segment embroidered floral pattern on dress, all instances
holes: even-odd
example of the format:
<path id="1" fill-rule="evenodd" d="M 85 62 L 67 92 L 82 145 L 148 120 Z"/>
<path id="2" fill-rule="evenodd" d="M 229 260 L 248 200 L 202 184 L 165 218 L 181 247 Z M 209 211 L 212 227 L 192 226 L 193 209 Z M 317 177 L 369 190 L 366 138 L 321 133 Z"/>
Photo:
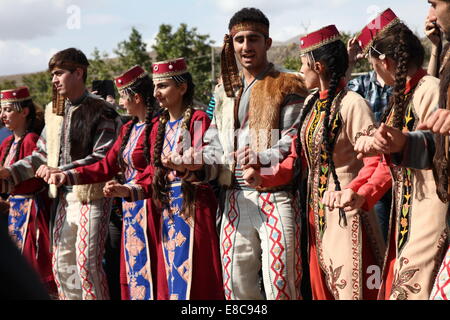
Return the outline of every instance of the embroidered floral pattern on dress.
<path id="1" fill-rule="evenodd" d="M 193 234 L 195 221 L 192 216 L 187 220 L 181 212 L 183 205 L 182 183 L 180 178 L 176 177 L 175 172 L 170 172 L 167 176 L 168 183 L 169 205 L 163 208 L 162 217 L 162 244 L 165 261 L 166 271 L 166 277 L 168 285 L 169 295 L 171 300 L 189 300 L 190 292 L 190 286 L 192 279 L 192 268 Z M 164 144 L 162 153 L 166 156 L 171 152 L 179 149 L 181 142 L 180 135 L 182 119 L 167 123 L 166 128 Z"/>
<path id="2" fill-rule="evenodd" d="M 397 176 L 402 176 L 398 181 L 401 185 L 402 194 L 401 197 L 398 210 L 399 215 L 397 221 L 398 225 L 397 246 L 398 253 L 400 253 L 408 241 L 410 234 L 410 228 L 411 220 L 413 184 L 412 181 L 412 171 L 408 168 L 395 168 L 398 172 Z M 416 117 L 412 109 L 412 104 L 410 103 L 407 108 L 405 114 L 403 131 L 412 131 L 415 129 Z M 405 99 L 409 99 L 410 95 L 406 95 Z"/>
<path id="3" fill-rule="evenodd" d="M 330 173 L 329 166 L 329 161 L 327 153 L 321 139 L 320 148 L 315 142 L 314 136 L 317 135 L 319 129 L 323 134 L 323 114 L 327 101 L 328 100 L 318 100 L 315 105 L 311 119 L 309 128 L 307 128 L 307 138 L 308 144 L 307 146 L 311 160 L 310 163 L 315 163 L 314 159 L 317 159 L 313 156 L 318 152 L 314 150 L 320 150 L 319 160 L 318 158 L 319 166 L 319 182 L 317 190 L 318 191 L 317 198 L 319 199 L 318 203 L 318 207 L 315 211 L 318 213 L 318 225 L 320 237 L 322 238 L 326 227 L 325 207 L 322 201 L 323 195 L 328 187 Z M 330 141 L 330 147 L 333 148 L 337 138 L 342 123 L 338 111 L 334 116 L 331 124 Z M 311 197 L 312 200 L 315 197 Z"/>
<path id="4" fill-rule="evenodd" d="M 126 270 L 129 287 L 130 300 L 153 300 L 153 285 L 152 280 L 150 255 L 148 246 L 147 225 L 147 213 L 145 200 L 138 200 L 133 202 L 129 202 L 124 199 L 122 200 L 124 233 L 123 240 L 123 247 L 126 264 Z M 139 139 L 144 132 L 145 124 L 135 124 L 122 156 L 123 156 L 126 167 L 124 174 L 127 184 L 134 184 L 138 172 L 133 161 L 133 153 L 137 146 Z"/>
<path id="5" fill-rule="evenodd" d="M 417 283 L 412 285 L 407 284 L 414 276 L 420 269 L 418 268 L 407 270 L 402 270 L 409 262 L 408 258 L 402 257 L 400 259 L 400 265 L 399 270 L 395 272 L 394 276 L 394 280 L 392 286 L 391 295 L 391 299 L 398 300 L 407 300 L 409 295 L 408 291 L 414 294 L 418 294 L 421 290 L 421 286 Z"/>
<path id="6" fill-rule="evenodd" d="M 336 300 L 339 300 L 339 293 L 338 289 L 342 290 L 346 287 L 347 283 L 344 279 L 339 280 L 343 267 L 343 265 L 336 268 L 333 268 L 333 262 L 330 258 L 329 272 L 327 274 L 327 283 L 330 284 L 332 293 Z"/>

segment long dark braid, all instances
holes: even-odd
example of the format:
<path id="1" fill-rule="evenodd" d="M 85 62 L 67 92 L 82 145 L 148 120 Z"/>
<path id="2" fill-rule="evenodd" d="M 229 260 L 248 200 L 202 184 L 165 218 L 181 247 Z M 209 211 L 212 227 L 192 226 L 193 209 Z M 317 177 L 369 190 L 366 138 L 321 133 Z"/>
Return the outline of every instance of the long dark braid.
<path id="1" fill-rule="evenodd" d="M 195 200 L 196 189 L 194 185 L 184 179 L 182 179 L 183 202 L 183 206 L 181 212 L 185 214 L 185 218 L 189 217 L 193 214 L 194 210 L 194 206 Z M 188 107 L 185 112 L 183 122 L 182 128 L 185 134 L 188 135 L 190 134 L 190 127 L 192 116 L 194 112 L 193 107 Z M 188 142 L 185 136 L 184 138 L 186 140 L 182 142 Z"/>
<path id="2" fill-rule="evenodd" d="M 158 200 L 164 205 L 169 205 L 169 198 L 167 192 L 167 188 L 168 184 L 167 177 L 169 170 L 162 165 L 161 157 L 164 144 L 165 131 L 166 125 L 169 119 L 169 114 L 166 109 L 161 115 L 154 150 L 154 160 L 153 160 L 156 170 L 153 182 L 153 191 L 156 198 Z M 190 73 L 186 73 L 175 78 L 177 86 L 187 82 L 187 90 L 183 97 L 183 104 L 187 106 L 184 112 L 181 127 L 183 136 L 190 133 L 190 124 L 194 111 L 192 107 L 195 87 Z M 183 203 L 181 210 L 186 219 L 192 215 L 195 200 L 195 194 L 196 190 L 195 186 L 183 179 L 182 181 Z M 182 143 L 187 142 L 187 137 L 182 136 Z"/>
<path id="3" fill-rule="evenodd" d="M 332 72 L 329 87 L 329 94 L 327 102 L 325 108 L 324 127 L 323 134 L 323 140 L 322 140 L 325 151 L 327 155 L 329 167 L 335 184 L 335 191 L 341 191 L 341 185 L 338 176 L 336 172 L 335 164 L 333 158 L 334 146 L 331 145 L 331 140 L 332 123 L 330 123 L 330 117 L 332 105 L 335 98 L 340 79 L 346 74 L 339 74 L 335 69 L 333 65 L 330 65 Z M 340 217 L 339 221 L 342 221 L 344 226 L 348 225 L 347 224 L 345 213 L 340 209 Z"/>
<path id="4" fill-rule="evenodd" d="M 150 162 L 150 153 L 149 149 L 148 138 L 152 128 L 152 123 L 151 121 L 153 113 L 155 109 L 155 99 L 153 96 L 153 90 L 154 86 L 152 81 L 148 75 L 147 75 L 137 80 L 138 81 L 130 87 L 126 89 L 126 94 L 128 94 L 128 98 L 131 99 L 131 96 L 135 94 L 140 94 L 146 106 L 145 132 L 144 151 L 144 155 L 148 165 Z M 122 142 L 119 152 L 118 160 L 119 167 L 124 168 L 125 164 L 123 154 L 129 139 L 132 131 L 135 125 L 139 121 L 138 117 L 133 117 L 132 122 L 125 133 Z"/>
<path id="5" fill-rule="evenodd" d="M 153 160 L 155 169 L 155 173 L 152 185 L 153 189 L 153 193 L 156 199 L 160 201 L 164 205 L 169 205 L 169 200 L 167 194 L 167 175 L 168 171 L 162 164 L 161 157 L 164 143 L 166 124 L 169 120 L 169 112 L 165 109 L 160 116 L 157 135 L 154 147 L 154 153 Z"/>
<path id="6" fill-rule="evenodd" d="M 409 100 L 405 96 L 405 90 L 409 68 L 414 66 L 418 68 L 422 66 L 424 59 L 424 49 L 420 41 L 408 27 L 402 23 L 398 23 L 379 35 L 374 41 L 373 46 L 376 50 L 371 50 L 371 55 L 377 58 L 381 57 L 378 52 L 392 59 L 397 63 L 395 78 L 394 91 L 391 97 L 389 107 L 385 111 L 382 117 L 382 122 L 386 122 L 388 117 L 394 107 L 393 120 L 393 126 L 401 130 L 404 125 L 404 117 Z"/>
<path id="7" fill-rule="evenodd" d="M 319 97 L 319 91 L 318 91 L 312 95 L 307 104 L 303 107 L 299 123 L 297 133 L 298 131 L 297 138 L 295 145 L 297 157 L 295 161 L 294 170 L 294 175 L 293 179 L 294 183 L 294 191 L 301 191 L 301 186 L 302 162 L 301 155 L 302 151 L 301 132 L 304 122 L 309 113 L 310 113 Z"/>
<path id="8" fill-rule="evenodd" d="M 348 68 L 348 54 L 345 45 L 342 41 L 338 40 L 323 46 L 315 50 L 310 53 L 312 60 L 322 62 L 325 66 L 325 75 L 329 80 L 328 97 L 324 107 L 325 111 L 325 115 L 323 123 L 323 132 L 322 145 L 327 155 L 327 158 L 330 171 L 335 183 L 335 191 L 341 191 L 341 185 L 336 170 L 333 158 L 334 146 L 331 145 L 331 139 L 332 123 L 330 123 L 331 109 L 335 99 L 340 80 L 344 77 Z M 299 134 L 304 121 L 307 115 L 313 107 L 319 97 L 318 91 L 311 99 L 303 112 L 300 123 Z M 343 226 L 347 225 L 345 214 L 342 209 L 340 212 L 340 222 L 343 221 Z M 301 152 L 300 138 L 298 139 L 296 147 L 298 152 Z"/>
<path id="9" fill-rule="evenodd" d="M 145 133 L 144 150 L 144 154 L 147 164 L 148 166 L 151 162 L 150 157 L 150 148 L 149 139 L 151 131 L 152 131 L 153 125 L 152 121 L 155 108 L 155 100 L 153 96 L 153 95 L 147 97 L 146 102 L 147 107 L 145 121 L 145 126 L 146 124 L 144 135 Z"/>

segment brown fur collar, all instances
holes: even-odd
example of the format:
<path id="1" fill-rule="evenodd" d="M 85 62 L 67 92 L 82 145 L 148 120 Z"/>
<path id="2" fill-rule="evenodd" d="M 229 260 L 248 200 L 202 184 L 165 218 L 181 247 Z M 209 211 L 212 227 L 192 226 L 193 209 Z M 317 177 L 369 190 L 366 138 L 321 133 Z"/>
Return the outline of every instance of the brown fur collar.
<path id="1" fill-rule="evenodd" d="M 72 115 L 70 131 L 71 147 L 71 157 L 75 160 L 81 159 L 92 153 L 93 149 L 93 141 L 98 125 L 103 117 L 114 119 L 118 114 L 107 102 L 89 95 L 83 101 L 78 109 Z"/>
<path id="2" fill-rule="evenodd" d="M 272 68 L 263 79 L 258 81 L 253 88 L 250 96 L 249 115 L 249 128 L 257 135 L 256 139 L 252 137 L 252 146 L 254 150 L 263 151 L 271 147 L 271 129 L 279 129 L 280 115 L 281 111 L 280 109 L 286 97 L 294 94 L 304 98 L 309 94 L 302 79 L 296 75 L 278 71 Z"/>

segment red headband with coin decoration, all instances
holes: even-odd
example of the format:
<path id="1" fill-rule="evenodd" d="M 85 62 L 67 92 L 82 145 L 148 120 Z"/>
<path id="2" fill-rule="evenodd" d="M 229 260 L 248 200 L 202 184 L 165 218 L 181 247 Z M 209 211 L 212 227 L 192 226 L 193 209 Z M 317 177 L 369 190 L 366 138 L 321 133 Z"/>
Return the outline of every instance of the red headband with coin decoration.
<path id="1" fill-rule="evenodd" d="M 119 91 L 124 90 L 128 88 L 134 84 L 137 80 L 142 78 L 149 74 L 140 66 L 136 65 L 114 79 L 116 86 Z"/>
<path id="2" fill-rule="evenodd" d="M 369 48 L 371 47 L 376 36 L 377 36 L 394 25 L 400 23 L 400 19 L 396 15 L 390 8 L 388 8 L 374 19 L 367 25 L 363 29 L 360 33 L 357 38 L 359 44 L 364 53 L 367 53 Z"/>
<path id="3" fill-rule="evenodd" d="M 153 74 L 153 80 L 162 80 L 171 79 L 172 77 L 184 74 L 188 72 L 186 62 L 184 58 L 176 58 L 178 59 L 157 62 L 153 64 L 152 68 Z"/>
<path id="4" fill-rule="evenodd" d="M 25 87 L 14 88 L 16 89 L 2 90 L 0 93 L 0 97 L 1 105 L 19 103 L 27 100 L 31 100 L 30 91 L 29 93 L 29 88 L 24 86 Z"/>
<path id="5" fill-rule="evenodd" d="M 262 23 L 252 22 L 244 22 L 236 24 L 232 27 L 229 34 L 233 37 L 238 33 L 244 31 L 252 31 L 260 33 L 267 37 L 269 36 L 269 27 L 266 25 Z"/>
<path id="6" fill-rule="evenodd" d="M 329 25 L 311 33 L 301 38 L 300 39 L 300 50 L 302 55 L 317 49 L 325 45 L 341 39 L 341 35 L 335 25 Z"/>
<path id="7" fill-rule="evenodd" d="M 269 26 L 262 23 L 253 22 L 249 21 L 245 21 L 234 25 L 225 36 L 221 56 L 221 72 L 224 89 L 228 97 L 235 97 L 235 90 L 239 90 L 242 86 L 238 68 L 236 63 L 234 51 L 233 39 L 236 34 L 243 31 L 254 31 L 263 34 L 266 38 L 269 37 Z"/>

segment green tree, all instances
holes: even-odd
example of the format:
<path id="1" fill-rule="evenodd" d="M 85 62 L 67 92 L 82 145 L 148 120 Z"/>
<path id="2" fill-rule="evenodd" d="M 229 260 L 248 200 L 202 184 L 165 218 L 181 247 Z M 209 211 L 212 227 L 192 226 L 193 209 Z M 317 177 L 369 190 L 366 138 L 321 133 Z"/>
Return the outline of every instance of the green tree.
<path id="1" fill-rule="evenodd" d="M 117 74 L 122 72 L 120 69 L 119 71 L 117 65 L 112 58 L 111 60 L 106 52 L 102 53 L 96 47 L 91 55 L 92 59 L 89 60 L 90 66 L 88 70 L 88 77 L 87 81 L 88 85 L 94 80 L 102 80 L 113 79 Z"/>
<path id="2" fill-rule="evenodd" d="M 287 69 L 294 71 L 299 72 L 301 67 L 301 62 L 300 57 L 290 56 L 288 56 L 285 60 L 283 64 L 283 66 Z"/>
<path id="3" fill-rule="evenodd" d="M 47 104 L 52 101 L 52 84 L 50 74 L 47 72 L 40 72 L 38 73 L 31 74 L 24 76 L 22 80 L 24 84 L 30 88 L 30 93 L 32 97 L 34 102 L 44 107 Z"/>
<path id="4" fill-rule="evenodd" d="M 172 26 L 165 24 L 160 25 L 159 31 L 156 37 L 156 42 L 152 47 L 156 53 L 157 60 L 160 61 L 182 57 L 184 57 L 188 65 L 189 71 L 192 74 L 196 89 L 195 99 L 204 104 L 208 103 L 211 92 L 212 81 L 216 80 L 211 78 L 211 57 L 213 41 L 209 39 L 209 35 L 202 35 L 197 32 L 197 28 L 188 29 L 187 24 L 182 23 L 176 31 L 172 33 Z M 213 63 L 218 64 L 218 56 Z"/>
<path id="5" fill-rule="evenodd" d="M 118 57 L 118 63 L 117 68 L 122 72 L 127 70 L 135 65 L 140 65 L 146 70 L 151 70 L 151 64 L 152 64 L 150 56 L 147 51 L 147 47 L 146 43 L 142 40 L 142 36 L 137 29 L 133 27 L 130 35 L 128 40 L 123 41 L 119 43 L 117 49 L 114 50 L 114 52 Z"/>
<path id="6" fill-rule="evenodd" d="M 17 85 L 16 81 L 12 80 L 4 80 L 4 81 L 0 83 L 0 90 L 5 90 L 12 89 L 17 87 Z"/>

